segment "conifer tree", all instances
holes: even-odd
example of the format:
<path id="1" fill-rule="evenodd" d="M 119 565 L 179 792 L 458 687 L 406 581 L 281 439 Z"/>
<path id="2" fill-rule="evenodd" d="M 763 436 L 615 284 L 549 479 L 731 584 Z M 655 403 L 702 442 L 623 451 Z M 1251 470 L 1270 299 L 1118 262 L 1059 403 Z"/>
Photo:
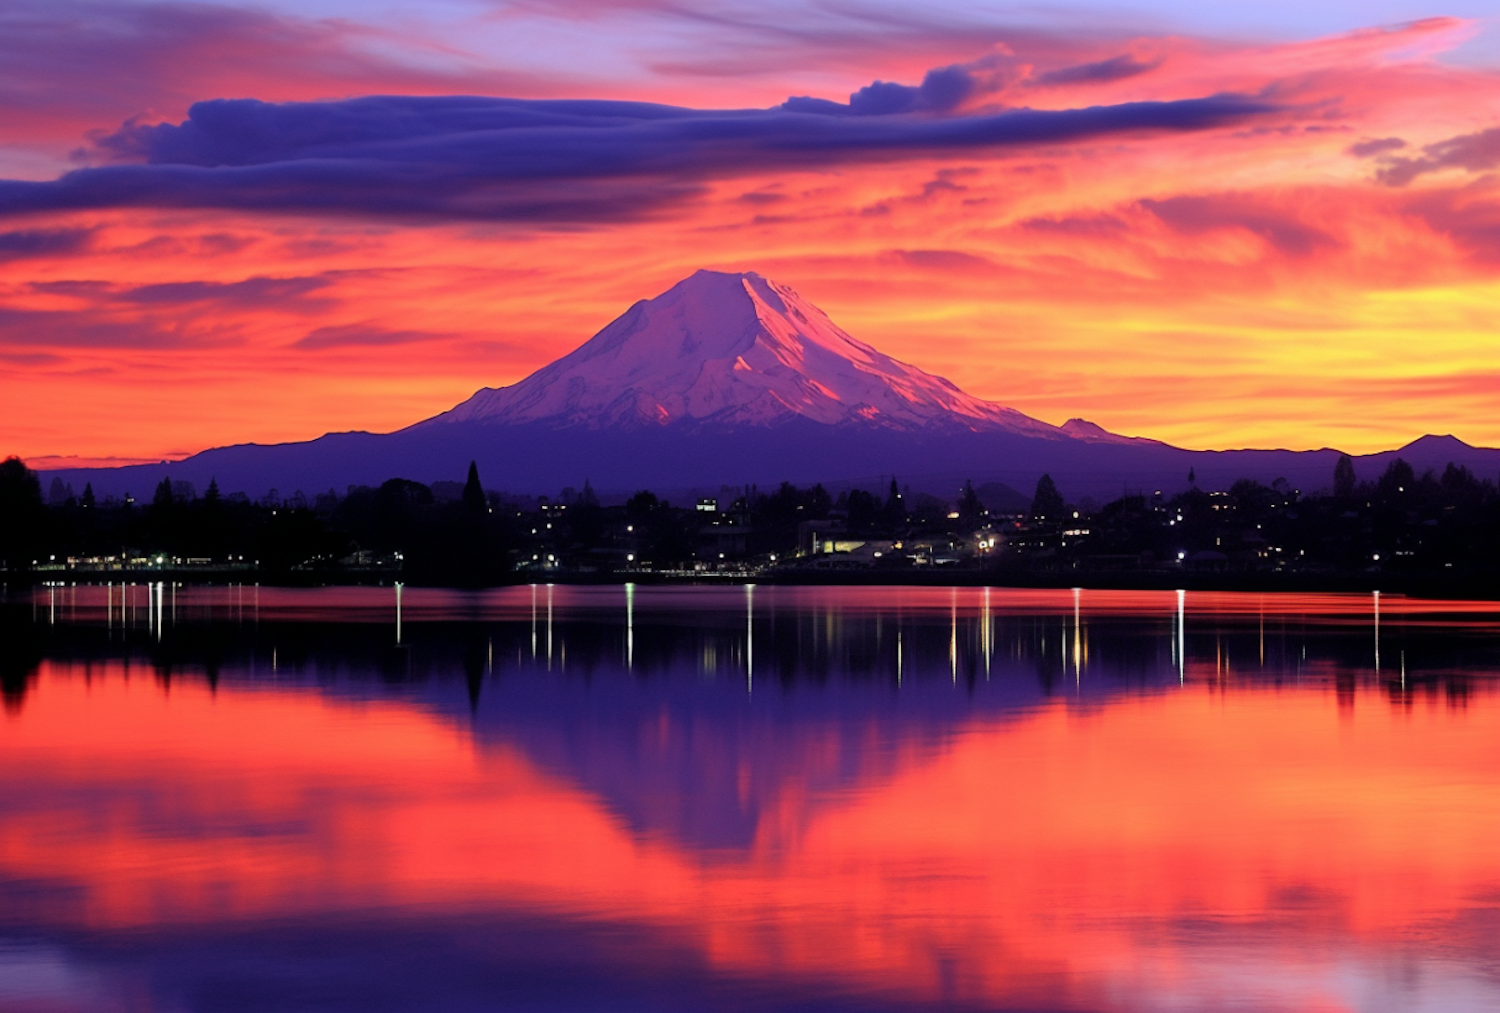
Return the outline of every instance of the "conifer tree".
<path id="1" fill-rule="evenodd" d="M 462 493 L 462 502 L 467 510 L 474 513 L 483 512 L 486 506 L 485 495 L 480 481 L 476 462 L 471 460 L 468 472 L 467 480 Z"/>
<path id="2" fill-rule="evenodd" d="M 1038 480 L 1030 515 L 1032 520 L 1043 521 L 1057 521 L 1062 519 L 1065 508 L 1065 501 L 1050 474 L 1045 474 Z"/>
<path id="3" fill-rule="evenodd" d="M 1342 454 L 1335 465 L 1333 483 L 1335 496 L 1342 498 L 1348 498 L 1354 495 L 1356 487 L 1356 476 L 1352 459 L 1348 454 Z"/>

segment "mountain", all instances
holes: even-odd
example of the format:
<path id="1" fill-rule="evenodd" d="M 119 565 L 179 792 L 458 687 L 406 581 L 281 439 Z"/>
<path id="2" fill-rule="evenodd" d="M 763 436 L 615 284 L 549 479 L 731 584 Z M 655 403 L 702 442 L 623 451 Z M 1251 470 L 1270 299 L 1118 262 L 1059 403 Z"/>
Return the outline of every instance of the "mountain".
<path id="1" fill-rule="evenodd" d="M 935 428 L 1019 433 L 1051 438 L 1062 434 L 1058 428 L 963 392 L 949 381 L 892 358 L 846 334 L 820 310 L 791 289 L 754 273 L 734 274 L 699 271 L 655 299 L 640 301 L 578 349 L 511 387 L 483 389 L 461 405 L 419 426 L 477 422 L 512 425 L 536 423 L 597 429 L 694 423 L 726 427 L 773 426 L 799 418 L 827 425 L 853 425 L 908 432 Z"/>
<path id="2" fill-rule="evenodd" d="M 169 464 L 51 472 L 77 489 L 91 481 L 97 495 L 148 494 L 163 477 L 262 496 L 269 490 L 315 492 L 403 477 L 426 482 L 461 479 L 470 460 L 477 460 L 485 485 L 517 493 L 548 493 L 589 481 L 602 491 L 718 489 L 721 484 L 823 483 L 879 488 L 894 475 L 914 489 L 952 495 L 964 481 L 996 482 L 1029 492 L 1043 471 L 1051 474 L 1068 497 L 1112 498 L 1126 491 L 1180 491 L 1192 472 L 1202 488 L 1224 487 L 1238 479 L 1285 480 L 1309 491 L 1328 486 L 1339 452 L 1267 450 L 1189 451 L 1152 440 L 1115 434 L 1079 418 L 1056 427 L 976 396 L 853 338 L 794 290 L 756 274 L 699 271 L 656 298 L 640 301 L 577 349 L 512 386 L 482 389 L 447 412 L 390 434 L 336 433 L 298 444 L 224 446 Z M 1424 437 L 1404 448 L 1356 459 L 1356 473 L 1373 478 L 1398 453 L 1420 471 L 1455 461 L 1488 476 L 1500 470 L 1500 451 L 1472 447 L 1452 437 Z"/>

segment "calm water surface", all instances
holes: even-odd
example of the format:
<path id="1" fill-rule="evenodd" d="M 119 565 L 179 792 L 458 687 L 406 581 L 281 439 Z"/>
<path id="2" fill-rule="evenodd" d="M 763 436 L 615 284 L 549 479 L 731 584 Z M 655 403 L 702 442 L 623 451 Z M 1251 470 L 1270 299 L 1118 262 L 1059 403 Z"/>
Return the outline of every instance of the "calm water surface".
<path id="1" fill-rule="evenodd" d="M 635 1009 L 1478 1011 L 1500 1006 L 1500 606 L 1376 597 L 919 589 L 518 587 L 485 592 L 112 585 L 11 590 L 0 608 L 0 1011 L 69 1011 Z"/>

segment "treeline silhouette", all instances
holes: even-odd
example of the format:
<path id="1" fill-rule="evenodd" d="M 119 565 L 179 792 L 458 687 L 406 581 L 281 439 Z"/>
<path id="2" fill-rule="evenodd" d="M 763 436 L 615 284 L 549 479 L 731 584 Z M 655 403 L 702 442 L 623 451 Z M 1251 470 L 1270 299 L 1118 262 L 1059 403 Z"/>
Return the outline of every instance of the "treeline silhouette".
<path id="1" fill-rule="evenodd" d="M 511 525 L 496 499 L 482 490 L 475 467 L 458 497 L 440 500 L 429 486 L 402 479 L 391 479 L 377 488 L 353 487 L 342 497 L 326 493 L 309 502 L 301 495 L 285 501 L 271 495 L 256 503 L 243 496 L 223 497 L 213 482 L 202 497 L 164 478 L 147 505 L 127 500 L 98 501 L 87 486 L 81 495 L 43 501 L 38 477 L 14 457 L 0 464 L 0 565 L 9 570 L 32 570 L 69 559 L 139 561 L 170 567 L 191 564 L 253 569 L 273 574 L 328 573 L 351 567 L 399 569 L 414 580 L 468 584 L 492 581 L 510 569 Z"/>
<path id="2" fill-rule="evenodd" d="M 1195 487 L 1168 499 L 1129 495 L 1055 526 L 1049 566 L 1088 569 L 1091 561 L 1134 557 L 1183 562 L 1191 568 L 1231 571 L 1276 570 L 1307 572 L 1471 572 L 1500 570 L 1500 493 L 1495 482 L 1479 478 L 1467 468 L 1450 463 L 1443 471 L 1420 474 L 1399 457 L 1374 481 L 1358 482 L 1350 457 L 1343 456 L 1335 467 L 1330 491 L 1305 496 L 1280 479 L 1270 485 L 1242 479 L 1225 490 L 1206 491 Z M 1088 534 L 1069 539 L 1056 528 L 1085 528 Z"/>
<path id="3" fill-rule="evenodd" d="M 14 457 L 0 465 L 0 566 L 9 571 L 45 571 L 75 560 L 86 570 L 107 559 L 128 567 L 242 568 L 275 577 L 398 573 L 403 581 L 466 586 L 501 582 L 538 573 L 601 573 L 787 563 L 811 543 L 882 547 L 859 563 L 893 579 L 925 562 L 990 575 L 1171 571 L 1328 574 L 1405 572 L 1472 576 L 1500 572 L 1500 489 L 1458 464 L 1420 475 L 1398 458 L 1374 481 L 1359 482 L 1349 457 L 1338 461 L 1326 490 L 1304 495 L 1280 479 L 1269 485 L 1247 479 L 1222 490 L 1190 489 L 1174 496 L 1128 495 L 1109 503 L 1071 502 L 1049 475 L 1039 481 L 1029 509 L 1014 501 L 990 510 L 969 482 L 949 500 L 901 489 L 893 478 L 883 493 L 852 488 L 833 495 L 823 488 L 723 489 L 718 500 L 674 506 L 645 490 L 621 505 L 604 506 L 588 485 L 549 499 L 514 500 L 484 489 L 472 464 L 466 482 L 419 483 L 403 479 L 316 496 L 222 496 L 213 482 L 203 494 L 163 479 L 149 502 L 97 501 L 89 487 L 77 494 L 55 483 L 44 499 L 38 477 Z"/>

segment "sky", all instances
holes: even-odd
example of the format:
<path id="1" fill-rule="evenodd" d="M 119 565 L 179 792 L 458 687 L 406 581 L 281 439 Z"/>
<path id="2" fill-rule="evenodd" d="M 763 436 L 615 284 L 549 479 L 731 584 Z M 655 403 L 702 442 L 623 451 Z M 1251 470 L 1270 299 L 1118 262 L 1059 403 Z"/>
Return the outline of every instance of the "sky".
<path id="1" fill-rule="evenodd" d="M 322 0 L 258 4 L 0 0 L 0 451 L 42 466 L 172 459 L 220 444 L 308 439 L 329 431 L 396 429 L 449 408 L 481 387 L 511 384 L 579 344 L 628 307 L 701 268 L 756 271 L 799 290 L 854 336 L 978 394 L 1058 425 L 1071 417 L 1185 446 L 1389 449 L 1429 432 L 1500 446 L 1500 378 L 1495 309 L 1500 288 L 1500 15 L 1471 0 L 1432 9 L 1404 2 L 1090 5 L 675 0 L 443 0 L 418 6 Z"/>

